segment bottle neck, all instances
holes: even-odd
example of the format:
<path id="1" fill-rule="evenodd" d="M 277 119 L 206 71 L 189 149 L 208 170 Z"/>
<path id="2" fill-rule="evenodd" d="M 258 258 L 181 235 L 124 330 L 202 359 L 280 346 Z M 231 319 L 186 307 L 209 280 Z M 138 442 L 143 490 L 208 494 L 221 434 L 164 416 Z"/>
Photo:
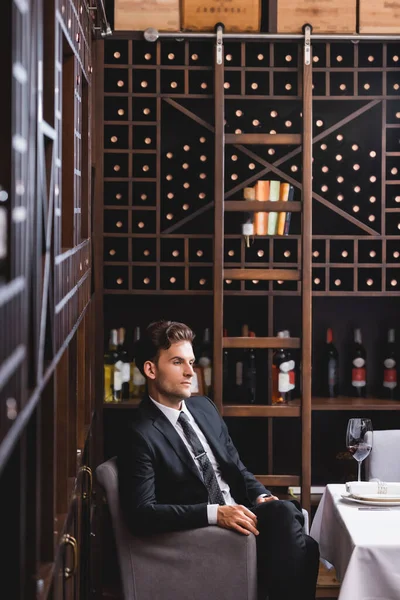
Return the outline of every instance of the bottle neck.
<path id="1" fill-rule="evenodd" d="M 361 329 L 355 329 L 354 332 L 354 339 L 355 343 L 360 344 L 361 346 L 362 342 L 362 338 Z"/>
<path id="2" fill-rule="evenodd" d="M 278 331 L 277 336 L 277 337 L 282 339 L 286 337 L 286 332 L 284 331 Z M 284 352 L 283 348 L 280 348 L 275 351 L 276 352 L 280 352 L 278 353 Z"/>
<path id="3" fill-rule="evenodd" d="M 111 351 L 115 351 L 117 347 L 118 341 L 118 337 L 117 330 L 111 330 L 110 335 L 109 348 Z"/>
<path id="4" fill-rule="evenodd" d="M 204 330 L 203 343 L 205 345 L 211 344 L 210 343 L 210 332 L 209 328 L 207 328 Z"/>
<path id="5" fill-rule="evenodd" d="M 121 328 L 118 331 L 118 346 L 120 349 L 124 346 L 125 340 L 125 329 Z"/>

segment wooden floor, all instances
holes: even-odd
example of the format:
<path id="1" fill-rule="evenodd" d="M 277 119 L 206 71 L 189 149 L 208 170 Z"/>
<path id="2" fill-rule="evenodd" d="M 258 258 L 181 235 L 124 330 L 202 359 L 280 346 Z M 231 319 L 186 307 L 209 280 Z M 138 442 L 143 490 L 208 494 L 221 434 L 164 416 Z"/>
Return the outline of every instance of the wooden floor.
<path id="1" fill-rule="evenodd" d="M 320 564 L 319 573 L 317 585 L 317 589 L 316 598 L 336 599 L 339 595 L 340 585 L 336 577 L 336 573 L 334 569 L 328 570 L 321 562 Z"/>

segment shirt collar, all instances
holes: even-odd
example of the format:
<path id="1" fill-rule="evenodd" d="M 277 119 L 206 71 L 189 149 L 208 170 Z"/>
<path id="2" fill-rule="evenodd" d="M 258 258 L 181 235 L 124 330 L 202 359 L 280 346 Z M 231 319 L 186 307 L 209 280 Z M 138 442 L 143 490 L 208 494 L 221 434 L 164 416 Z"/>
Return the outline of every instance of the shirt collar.
<path id="1" fill-rule="evenodd" d="M 160 403 L 155 400 L 150 396 L 149 397 L 150 399 L 155 405 L 168 419 L 174 427 L 175 427 L 179 418 L 181 411 L 185 412 L 186 415 L 191 416 L 186 406 L 184 399 L 182 399 L 181 404 L 181 408 L 177 409 L 166 406 Z"/>

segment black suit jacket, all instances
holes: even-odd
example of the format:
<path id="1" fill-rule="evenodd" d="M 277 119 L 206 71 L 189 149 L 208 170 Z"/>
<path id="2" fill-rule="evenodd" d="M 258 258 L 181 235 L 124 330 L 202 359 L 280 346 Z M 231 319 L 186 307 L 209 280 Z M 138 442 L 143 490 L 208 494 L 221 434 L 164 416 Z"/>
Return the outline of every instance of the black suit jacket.
<path id="1" fill-rule="evenodd" d="M 118 455 L 119 486 L 121 506 L 129 526 L 136 533 L 155 533 L 196 528 L 208 525 L 207 512 L 208 494 L 199 472 L 183 441 L 169 421 L 147 396 L 139 406 L 136 420 L 129 425 L 122 452 Z M 244 466 L 230 437 L 226 426 L 213 402 L 208 397 L 192 397 L 184 402 L 209 442 L 219 464 L 222 476 L 229 486 L 233 497 L 237 503 L 252 506 L 259 495 L 268 492 Z"/>

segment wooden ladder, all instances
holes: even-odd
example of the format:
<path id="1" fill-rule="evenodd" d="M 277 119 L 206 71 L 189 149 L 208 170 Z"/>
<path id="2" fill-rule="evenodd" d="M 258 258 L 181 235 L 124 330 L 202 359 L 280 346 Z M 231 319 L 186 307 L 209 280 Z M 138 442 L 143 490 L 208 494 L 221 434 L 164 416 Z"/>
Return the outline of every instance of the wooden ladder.
<path id="1" fill-rule="evenodd" d="M 292 416 L 301 418 L 302 426 L 301 454 L 302 458 L 301 475 L 273 475 L 272 454 L 272 419 L 268 417 L 268 474 L 255 476 L 266 486 L 283 486 L 302 485 L 302 506 L 310 512 L 311 462 L 311 302 L 312 278 L 311 274 L 312 252 L 312 85 L 311 57 L 309 34 L 303 50 L 303 134 L 224 134 L 224 52 L 222 28 L 217 28 L 214 71 L 215 123 L 215 170 L 214 193 L 215 208 L 214 245 L 214 401 L 223 416 L 252 416 L 275 417 Z M 252 144 L 273 144 L 302 145 L 302 160 L 303 174 L 301 202 L 262 202 L 262 212 L 280 211 L 289 212 L 301 212 L 302 218 L 301 253 L 301 269 L 278 269 L 224 268 L 224 211 L 256 212 L 261 210 L 257 202 L 237 200 L 225 200 L 224 178 L 225 172 L 225 145 Z M 229 405 L 223 403 L 223 348 L 247 348 L 269 348 L 269 365 L 271 365 L 273 348 L 301 348 L 302 360 L 302 370 L 301 379 L 302 399 L 285 406 L 259 405 Z M 274 336 L 272 314 L 274 297 L 268 294 L 268 337 L 223 337 L 224 279 L 278 281 L 301 281 L 302 305 L 302 338 L 278 338 Z"/>

